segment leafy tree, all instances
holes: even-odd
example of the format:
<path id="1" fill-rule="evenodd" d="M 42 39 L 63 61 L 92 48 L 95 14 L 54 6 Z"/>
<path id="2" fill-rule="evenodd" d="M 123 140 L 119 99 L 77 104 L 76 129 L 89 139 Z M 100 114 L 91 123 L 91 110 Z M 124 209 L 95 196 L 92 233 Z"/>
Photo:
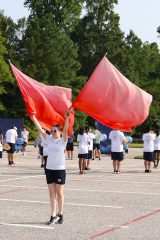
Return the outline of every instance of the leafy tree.
<path id="1" fill-rule="evenodd" d="M 78 23 L 81 12 L 81 10 L 84 0 L 46 0 L 25 0 L 25 1 L 24 5 L 29 8 L 30 12 L 29 20 L 30 19 L 35 18 L 35 17 L 39 19 L 43 18 L 43 19 L 47 17 L 45 16 L 50 16 L 52 20 L 52 23 L 56 25 L 59 29 L 66 31 L 64 32 L 69 32 L 73 31 L 73 30 L 77 23 Z"/>
<path id="2" fill-rule="evenodd" d="M 123 40 L 124 36 L 123 32 L 119 29 L 119 16 L 113 11 L 114 5 L 118 2 L 115 0 L 96 0 L 92 1 L 90 0 L 86 0 L 84 10 L 85 13 L 75 30 L 71 36 L 72 38 L 78 45 L 79 50 L 78 51 L 79 60 L 82 66 L 80 73 L 89 77 L 95 67 L 106 53 L 109 58 L 113 63 L 116 62 L 118 63 L 117 59 L 119 59 L 121 52 L 120 50 L 123 46 Z"/>
<path id="3" fill-rule="evenodd" d="M 79 16 L 81 8 L 81 3 L 84 1 L 33 1 L 25 1 L 25 5 L 30 8 L 31 13 L 26 23 L 24 32 L 23 32 L 21 41 L 18 43 L 22 46 L 21 48 L 19 57 L 24 60 L 20 62 L 23 72 L 35 79 L 36 79 L 46 84 L 55 85 L 72 88 L 74 98 L 83 86 L 86 79 L 85 77 L 77 74 L 81 66 L 77 59 L 78 57 L 76 44 L 70 39 L 69 33 L 75 26 Z M 79 117 L 78 113 L 79 123 L 85 118 Z"/>
<path id="4" fill-rule="evenodd" d="M 21 37 L 20 29 L 21 29 L 24 18 L 23 20 L 19 20 L 17 24 L 13 22 L 13 20 L 3 15 L 0 15 L 0 24 L 1 34 L 5 40 L 3 40 L 4 51 L 3 58 L 6 63 L 1 65 L 4 66 L 2 67 L 6 66 L 8 70 L 8 74 L 5 79 L 5 81 L 3 78 L 3 87 L 5 90 L 5 94 L 4 92 L 1 96 L 1 102 L 3 105 L 3 109 L 5 109 L 1 112 L 1 116 L 6 117 L 20 117 L 25 115 L 25 110 L 21 95 L 15 80 L 9 67 L 8 60 L 11 59 L 11 60 L 16 66 L 20 66 L 19 51 L 19 41 Z"/>
<path id="5" fill-rule="evenodd" d="M 1 30 L 0 33 L 0 106 L 1 116 L 3 116 L 3 112 L 6 111 L 7 107 L 3 101 L 2 102 L 3 96 L 7 97 L 7 95 L 9 92 L 9 90 L 7 86 L 13 82 L 13 79 L 9 69 L 8 65 L 5 61 L 5 54 L 7 54 L 7 51 L 4 45 L 5 40 L 6 39 L 2 37 Z"/>

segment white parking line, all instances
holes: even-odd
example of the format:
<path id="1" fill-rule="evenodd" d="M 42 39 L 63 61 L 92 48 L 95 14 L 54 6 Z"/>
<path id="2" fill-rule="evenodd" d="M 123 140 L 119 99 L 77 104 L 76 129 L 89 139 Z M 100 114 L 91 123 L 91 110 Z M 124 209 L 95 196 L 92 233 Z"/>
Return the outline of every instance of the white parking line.
<path id="1" fill-rule="evenodd" d="M 39 186 L 35 187 L 23 185 L 9 185 L 3 184 L 5 185 L 0 185 L 0 187 L 6 187 L 17 188 L 30 189 L 48 189 L 47 185 L 46 187 Z"/>
<path id="2" fill-rule="evenodd" d="M 14 223 L 10 223 L 0 222 L 0 225 L 9 226 L 16 227 L 14 226 L 19 227 L 25 227 L 32 228 L 45 229 L 49 229 L 53 230 L 53 227 L 41 226 L 37 225 L 25 224 Z"/>
<path id="3" fill-rule="evenodd" d="M 160 182 L 143 182 L 139 181 L 141 182 L 135 181 L 127 181 L 123 180 L 125 181 L 117 180 L 118 181 L 113 180 L 101 179 L 95 179 L 89 178 L 91 179 L 86 178 L 88 179 L 84 179 L 80 178 L 82 179 L 78 179 L 74 178 L 76 179 L 69 178 L 68 181 L 68 182 L 73 181 L 77 181 L 75 180 L 81 181 L 85 181 L 86 183 L 86 181 L 101 182 L 105 182 L 109 183 L 107 182 L 114 183 L 123 183 L 138 184 L 147 184 L 160 185 Z"/>
<path id="4" fill-rule="evenodd" d="M 31 178 L 38 178 L 43 176 L 44 178 L 44 175 L 36 175 L 32 176 L 27 176 L 16 178 L 6 179 L 0 180 L 0 182 L 4 182 L 11 181 L 24 179 Z"/>
<path id="5" fill-rule="evenodd" d="M 65 205 L 79 206 L 90 207 L 106 208 L 120 209 L 124 208 L 120 206 L 115 206 L 99 205 L 84 204 L 74 203 L 65 203 Z M 31 203 L 35 203 L 46 204 L 50 204 L 50 202 L 40 201 L 27 200 L 13 199 L 0 199 L 0 201 L 16 202 Z"/>
<path id="6" fill-rule="evenodd" d="M 148 195 L 160 195 L 160 193 L 159 192 L 155 193 L 157 192 L 138 192 L 122 191 L 110 191 L 106 190 L 90 189 L 81 189 L 75 188 L 77 189 L 71 188 L 65 188 L 65 191 L 80 191 L 89 192 L 104 193 L 112 193 L 127 194 L 133 194 Z M 47 187 L 39 186 L 40 187 L 35 187 L 23 185 L 0 185 L 0 187 L 10 187 L 14 188 L 17 187 L 15 188 L 31 189 L 45 189 L 46 191 Z"/>
<path id="7" fill-rule="evenodd" d="M 128 194 L 133 194 L 148 195 L 160 195 L 159 191 L 158 193 L 152 192 L 134 192 L 120 191 L 111 191 L 103 190 L 85 189 L 76 189 L 78 188 L 74 189 L 70 188 L 65 188 L 65 190 L 72 191 L 79 191 L 90 192 L 94 192 L 99 193 L 97 192 L 104 193 L 113 193 Z"/>

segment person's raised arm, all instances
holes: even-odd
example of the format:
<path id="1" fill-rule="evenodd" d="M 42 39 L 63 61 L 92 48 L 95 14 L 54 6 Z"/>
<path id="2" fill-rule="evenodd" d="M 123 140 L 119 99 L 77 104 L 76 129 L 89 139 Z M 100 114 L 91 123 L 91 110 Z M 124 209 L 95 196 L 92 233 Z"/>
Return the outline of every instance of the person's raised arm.
<path id="1" fill-rule="evenodd" d="M 32 119 L 37 129 L 39 130 L 42 137 L 42 138 L 46 139 L 46 135 L 47 135 L 44 129 L 43 130 L 40 124 L 36 118 L 34 114 L 32 117 Z"/>
<path id="2" fill-rule="evenodd" d="M 64 141 L 67 141 L 68 135 L 69 121 L 70 114 L 70 110 L 67 110 L 66 115 L 65 124 L 63 130 L 63 137 Z"/>

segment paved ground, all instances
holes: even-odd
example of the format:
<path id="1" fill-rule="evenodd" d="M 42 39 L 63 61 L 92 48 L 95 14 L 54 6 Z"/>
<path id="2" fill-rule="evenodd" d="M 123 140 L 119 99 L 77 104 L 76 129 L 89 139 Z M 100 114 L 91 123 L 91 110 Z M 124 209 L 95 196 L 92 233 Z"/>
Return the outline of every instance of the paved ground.
<path id="1" fill-rule="evenodd" d="M 44 239 L 49 240 L 53 239 L 62 240 L 99 240 L 103 239 L 112 240 L 160 240 L 160 169 L 152 169 L 152 173 L 148 174 L 144 174 L 143 161 L 133 159 L 133 156 L 142 154 L 142 149 L 130 149 L 129 154 L 124 161 L 121 173 L 117 175 L 112 174 L 112 164 L 109 156 L 103 156 L 101 161 L 97 160 L 91 162 L 91 166 L 92 170 L 83 175 L 78 175 L 78 160 L 75 153 L 75 160 L 67 160 L 67 181 L 65 187 L 65 210 L 64 214 L 65 220 L 63 225 L 56 224 L 52 226 L 44 225 L 49 218 L 50 214 L 49 198 L 43 171 L 40 167 L 40 161 L 37 157 L 37 149 L 30 145 L 28 149 L 27 157 L 21 156 L 21 153 L 16 153 L 16 167 L 11 167 L 7 166 L 6 154 L 4 154 L 4 158 L 0 160 L 0 240 L 40 240 Z"/>

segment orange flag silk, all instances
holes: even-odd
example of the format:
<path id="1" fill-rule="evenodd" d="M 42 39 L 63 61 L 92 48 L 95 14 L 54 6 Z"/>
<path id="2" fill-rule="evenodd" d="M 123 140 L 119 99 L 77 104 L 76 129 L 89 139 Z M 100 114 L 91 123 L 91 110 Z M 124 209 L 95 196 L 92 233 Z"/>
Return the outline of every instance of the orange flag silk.
<path id="1" fill-rule="evenodd" d="M 85 85 L 74 102 L 72 106 L 77 109 L 81 111 L 86 113 L 103 124 L 115 129 L 126 131 L 131 131 L 132 127 L 139 125 L 147 118 L 149 112 L 149 108 L 152 101 L 152 96 L 135 85 L 131 82 L 118 71 L 109 61 L 105 56 L 98 65 Z"/>
<path id="2" fill-rule="evenodd" d="M 13 72 L 16 79 L 24 100 L 26 105 L 27 110 L 30 118 L 32 114 L 34 114 L 40 123 L 42 127 L 46 129 L 46 130 L 50 130 L 53 125 L 58 124 L 64 126 L 65 118 L 65 114 L 67 110 L 71 105 L 71 100 L 72 96 L 71 89 L 55 86 L 49 86 L 41 83 L 25 75 L 12 64 L 10 64 Z M 71 134 L 74 123 L 74 111 L 71 111 L 70 118 L 69 135 Z"/>

